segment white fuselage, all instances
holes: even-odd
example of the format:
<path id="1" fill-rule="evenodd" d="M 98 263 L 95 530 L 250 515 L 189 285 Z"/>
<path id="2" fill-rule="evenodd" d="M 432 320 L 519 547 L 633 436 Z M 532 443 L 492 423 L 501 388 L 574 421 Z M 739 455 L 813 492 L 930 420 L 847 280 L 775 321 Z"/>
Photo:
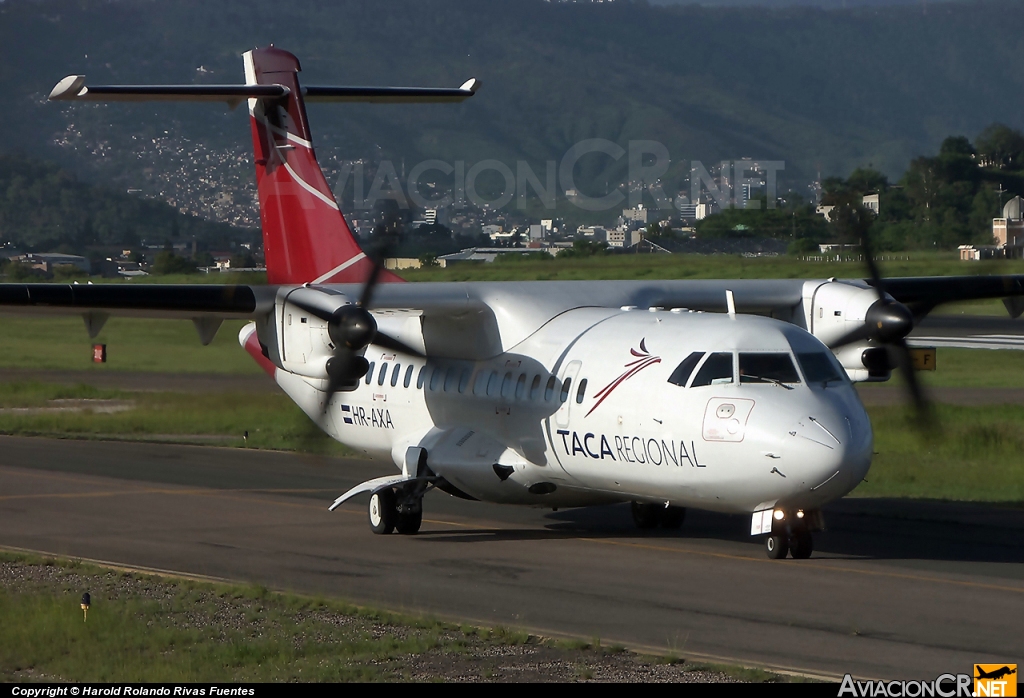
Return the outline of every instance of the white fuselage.
<path id="1" fill-rule="evenodd" d="M 864 478 L 870 463 L 873 442 L 869 420 L 853 387 L 826 347 L 800 327 L 763 317 L 690 312 L 578 308 L 557 315 L 514 346 L 488 360 L 421 360 L 368 347 L 369 372 L 355 390 L 336 393 L 324 410 L 324 382 L 278 369 L 275 379 L 296 403 L 332 436 L 352 448 L 402 465 L 409 448 L 426 448 L 429 468 L 460 490 L 481 500 L 543 506 L 569 506 L 611 501 L 636 500 L 731 512 L 751 512 L 773 507 L 811 510 L 850 491 Z M 786 355 L 799 373 L 786 381 L 750 382 L 739 373 L 759 357 L 750 355 Z M 797 355 L 814 355 L 834 368 L 839 379 L 816 382 Z M 668 381 L 681 363 L 693 354 L 700 355 L 682 385 Z M 696 383 L 712 353 L 720 365 L 718 377 L 705 386 Z"/>

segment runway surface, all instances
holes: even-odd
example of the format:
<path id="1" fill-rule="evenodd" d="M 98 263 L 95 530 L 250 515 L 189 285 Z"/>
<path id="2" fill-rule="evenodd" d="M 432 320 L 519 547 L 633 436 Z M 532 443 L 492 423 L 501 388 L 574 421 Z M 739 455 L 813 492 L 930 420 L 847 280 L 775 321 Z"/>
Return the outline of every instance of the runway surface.
<path id="1" fill-rule="evenodd" d="M 196 447 L 0 437 L 0 545 L 258 583 L 277 588 L 333 595 L 397 610 L 430 612 L 449 619 L 512 625 L 544 633 L 565 634 L 697 657 L 711 657 L 820 674 L 888 678 L 934 678 L 942 672 L 969 672 L 974 662 L 1018 662 L 1024 658 L 1024 639 L 1018 627 L 1024 611 L 1024 509 L 927 502 L 847 499 L 825 509 L 829 530 L 820 535 L 811 561 L 771 561 L 747 534 L 747 518 L 691 512 L 682 532 L 643 535 L 634 529 L 625 505 L 555 512 L 464 502 L 436 492 L 427 495 L 424 528 L 418 536 L 372 536 L 362 500 L 327 513 L 328 502 L 354 483 L 390 472 L 385 466 L 362 460 L 319 459 L 279 453 Z"/>

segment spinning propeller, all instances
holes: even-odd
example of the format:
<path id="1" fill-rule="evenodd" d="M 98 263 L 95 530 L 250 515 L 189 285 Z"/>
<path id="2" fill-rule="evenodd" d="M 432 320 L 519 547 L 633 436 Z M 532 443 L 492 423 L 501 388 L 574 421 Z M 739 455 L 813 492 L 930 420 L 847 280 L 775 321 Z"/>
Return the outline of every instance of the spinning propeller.
<path id="1" fill-rule="evenodd" d="M 873 256 L 868 231 L 871 224 L 871 214 L 862 207 L 843 206 L 840 221 L 859 234 L 872 285 L 879 299 L 870 306 L 865 315 L 865 323 L 828 345 L 832 350 L 867 339 L 886 348 L 891 366 L 894 362 L 905 382 L 915 407 L 918 425 L 928 430 L 935 426 L 934 413 L 917 378 L 906 337 L 914 329 L 915 313 L 907 306 L 886 296 L 885 285 Z"/>
<path id="2" fill-rule="evenodd" d="M 290 299 L 291 303 L 326 322 L 329 336 L 334 347 L 334 355 L 325 363 L 328 379 L 326 406 L 335 393 L 346 387 L 353 387 L 368 371 L 369 363 L 360 353 L 371 344 L 421 358 L 426 358 L 420 351 L 379 330 L 376 322 L 369 310 L 386 256 L 385 245 L 374 261 L 374 266 L 363 287 L 358 302 L 330 311 L 299 299 Z"/>

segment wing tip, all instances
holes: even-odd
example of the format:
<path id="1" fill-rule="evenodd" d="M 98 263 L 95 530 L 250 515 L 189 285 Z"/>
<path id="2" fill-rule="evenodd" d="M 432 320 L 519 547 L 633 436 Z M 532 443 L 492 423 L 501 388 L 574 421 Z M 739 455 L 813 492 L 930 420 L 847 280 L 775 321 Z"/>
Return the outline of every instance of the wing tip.
<path id="1" fill-rule="evenodd" d="M 85 75 L 69 75 L 58 82 L 51 91 L 48 100 L 52 101 L 67 100 L 73 100 L 79 98 L 87 88 L 84 88 Z"/>

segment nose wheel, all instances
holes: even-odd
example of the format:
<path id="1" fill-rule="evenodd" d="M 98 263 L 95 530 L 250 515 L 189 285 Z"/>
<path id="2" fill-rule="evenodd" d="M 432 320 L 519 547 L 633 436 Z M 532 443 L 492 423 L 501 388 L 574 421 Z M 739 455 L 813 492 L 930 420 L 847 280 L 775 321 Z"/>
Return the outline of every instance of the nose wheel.
<path id="1" fill-rule="evenodd" d="M 780 533 L 767 536 L 765 540 L 765 548 L 767 556 L 771 559 L 783 559 L 789 554 L 795 559 L 809 559 L 813 551 L 813 537 L 810 531 L 803 529 L 799 529 L 788 534 Z"/>

